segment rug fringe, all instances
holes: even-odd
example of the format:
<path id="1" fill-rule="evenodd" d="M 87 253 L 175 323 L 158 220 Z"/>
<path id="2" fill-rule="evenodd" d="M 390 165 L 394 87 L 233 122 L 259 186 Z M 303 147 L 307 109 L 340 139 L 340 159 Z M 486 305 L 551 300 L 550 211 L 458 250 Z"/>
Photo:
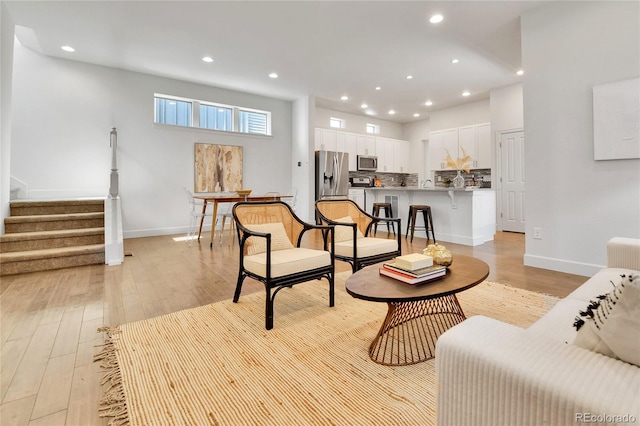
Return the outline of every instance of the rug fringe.
<path id="1" fill-rule="evenodd" d="M 129 415 L 125 397 L 121 371 L 118 362 L 116 353 L 117 351 L 114 340 L 114 336 L 121 333 L 120 327 L 114 327 L 104 326 L 99 328 L 97 332 L 105 332 L 107 336 L 103 345 L 96 345 L 103 347 L 98 353 L 94 355 L 94 362 L 100 361 L 100 365 L 101 369 L 105 370 L 105 374 L 100 381 L 100 385 L 108 385 L 99 403 L 99 417 L 109 417 L 108 426 L 125 426 L 130 424 Z"/>

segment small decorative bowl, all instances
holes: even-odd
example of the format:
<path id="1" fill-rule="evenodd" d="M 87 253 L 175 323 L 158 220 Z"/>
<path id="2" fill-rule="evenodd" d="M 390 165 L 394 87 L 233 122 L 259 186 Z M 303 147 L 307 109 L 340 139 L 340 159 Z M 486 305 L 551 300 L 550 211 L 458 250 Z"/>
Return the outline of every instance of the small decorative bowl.
<path id="1" fill-rule="evenodd" d="M 248 196 L 251 194 L 252 190 L 250 189 L 241 189 L 236 191 L 239 196 L 243 197 Z"/>

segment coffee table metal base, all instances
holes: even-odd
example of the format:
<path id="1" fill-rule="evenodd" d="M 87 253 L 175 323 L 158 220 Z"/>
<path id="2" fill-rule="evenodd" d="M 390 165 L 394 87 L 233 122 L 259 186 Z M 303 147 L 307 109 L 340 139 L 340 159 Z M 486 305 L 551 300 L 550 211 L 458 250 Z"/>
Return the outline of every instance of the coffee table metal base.
<path id="1" fill-rule="evenodd" d="M 413 364 L 425 361 L 434 357 L 436 341 L 440 335 L 450 328 L 466 319 L 461 307 L 455 295 L 453 294 L 431 299 L 407 302 L 388 302 L 388 310 L 387 315 L 377 335 L 369 347 L 369 354 L 371 359 L 379 364 L 396 366 Z"/>

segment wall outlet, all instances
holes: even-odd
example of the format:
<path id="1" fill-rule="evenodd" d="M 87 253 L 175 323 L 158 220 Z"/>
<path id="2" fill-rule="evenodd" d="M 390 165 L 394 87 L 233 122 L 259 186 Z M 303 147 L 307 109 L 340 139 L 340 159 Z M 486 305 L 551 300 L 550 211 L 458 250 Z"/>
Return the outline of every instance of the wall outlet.
<path id="1" fill-rule="evenodd" d="M 540 227 L 534 227 L 533 230 L 533 238 L 536 239 L 542 239 L 542 228 Z"/>

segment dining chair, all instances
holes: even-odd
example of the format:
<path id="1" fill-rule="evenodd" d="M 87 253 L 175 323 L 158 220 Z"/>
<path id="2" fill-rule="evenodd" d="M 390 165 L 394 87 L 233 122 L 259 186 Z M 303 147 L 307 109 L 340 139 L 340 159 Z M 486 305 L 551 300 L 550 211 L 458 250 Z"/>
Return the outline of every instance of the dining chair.
<path id="1" fill-rule="evenodd" d="M 217 214 L 216 215 L 215 226 L 219 223 L 221 224 L 220 229 L 220 233 L 219 244 L 222 244 L 224 235 L 225 225 L 228 219 L 229 221 L 229 226 L 230 244 L 232 244 L 234 240 L 233 236 L 234 226 L 234 220 L 232 214 L 232 209 L 235 204 L 230 202 L 228 203 L 222 203 L 218 204 Z"/>
<path id="2" fill-rule="evenodd" d="M 378 222 L 396 224 L 396 229 L 401 229 L 400 218 L 375 217 L 360 208 L 354 201 L 347 199 L 331 199 L 325 198 L 315 202 L 317 223 L 335 226 L 335 242 L 331 241 L 335 246 L 335 255 L 336 259 L 350 263 L 354 273 L 365 266 L 392 259 L 401 255 L 401 240 L 399 231 L 394 239 L 369 237 L 372 233 L 372 226 Z M 324 234 L 324 239 L 325 248 L 328 243 L 328 234 Z"/>
<path id="3" fill-rule="evenodd" d="M 194 195 L 188 188 L 184 187 L 183 189 L 188 201 L 190 214 L 190 220 L 186 237 L 189 242 L 189 245 L 191 245 L 195 237 L 197 226 L 201 219 L 214 216 L 212 212 L 203 211 L 204 201 L 194 198 Z"/>
<path id="4" fill-rule="evenodd" d="M 241 293 L 243 281 L 248 277 L 263 283 L 266 291 L 265 312 L 265 326 L 267 330 L 273 329 L 274 317 L 274 299 L 279 290 L 314 280 L 326 279 L 329 284 L 329 307 L 334 306 L 334 282 L 335 262 L 333 242 L 330 249 L 311 249 L 300 246 L 304 237 L 308 231 L 331 235 L 332 242 L 334 231 L 333 226 L 318 225 L 307 223 L 298 218 L 289 205 L 281 201 L 266 201 L 262 202 L 239 202 L 233 208 L 233 216 L 236 222 L 236 230 L 240 248 L 238 277 L 233 302 L 238 303 Z"/>
<path id="5" fill-rule="evenodd" d="M 293 196 L 291 198 L 287 197 L 282 200 L 289 205 L 295 213 L 296 210 L 295 207 L 297 199 L 298 192 L 298 188 L 296 187 L 291 187 L 291 189 L 288 195 L 289 195 Z"/>

